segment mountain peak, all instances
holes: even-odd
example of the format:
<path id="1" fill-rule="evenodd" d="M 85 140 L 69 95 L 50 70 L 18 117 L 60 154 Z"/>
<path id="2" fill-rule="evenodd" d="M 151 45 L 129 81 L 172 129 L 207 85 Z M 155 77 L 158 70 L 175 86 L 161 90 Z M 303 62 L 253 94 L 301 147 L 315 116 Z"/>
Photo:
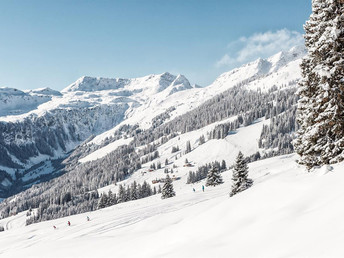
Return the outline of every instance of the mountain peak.
<path id="1" fill-rule="evenodd" d="M 123 89 L 131 91 L 146 91 L 152 94 L 164 91 L 166 88 L 171 87 L 170 94 L 178 91 L 192 88 L 187 78 L 183 75 L 174 75 L 168 72 L 165 72 L 161 74 L 154 74 L 143 77 L 129 79 L 117 78 L 109 78 L 95 77 L 85 76 L 81 77 L 76 81 L 65 88 L 62 92 L 67 93 L 67 92 L 82 91 L 89 92 L 107 90 L 114 90 Z"/>

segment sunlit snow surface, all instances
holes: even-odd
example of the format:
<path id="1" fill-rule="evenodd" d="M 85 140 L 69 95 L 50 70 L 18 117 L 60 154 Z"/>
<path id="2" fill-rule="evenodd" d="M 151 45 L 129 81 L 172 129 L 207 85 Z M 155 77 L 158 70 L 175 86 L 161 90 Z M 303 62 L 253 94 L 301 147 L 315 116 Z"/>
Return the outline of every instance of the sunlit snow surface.
<path id="1" fill-rule="evenodd" d="M 205 193 L 201 191 L 202 182 L 194 185 L 186 185 L 184 179 L 174 183 L 177 196 L 171 199 L 161 200 L 159 195 L 136 201 L 132 201 L 96 211 L 32 225 L 24 227 L 25 213 L 0 221 L 7 228 L 13 228 L 0 234 L 0 257 L 7 257 L 344 257 L 344 224 L 342 219 L 344 214 L 344 189 L 342 185 L 344 164 L 333 165 L 334 169 L 330 172 L 324 168 L 308 173 L 295 163 L 295 155 L 267 159 L 250 164 L 250 175 L 255 182 L 252 188 L 231 198 L 227 197 L 230 187 L 230 171 L 223 173 L 225 183 L 221 186 L 206 188 Z M 92 221 L 86 221 L 86 216 L 90 217 Z M 68 219 L 73 226 L 67 226 Z M 197 190 L 194 194 L 192 186 Z M 54 224 L 58 229 L 53 229 Z"/>

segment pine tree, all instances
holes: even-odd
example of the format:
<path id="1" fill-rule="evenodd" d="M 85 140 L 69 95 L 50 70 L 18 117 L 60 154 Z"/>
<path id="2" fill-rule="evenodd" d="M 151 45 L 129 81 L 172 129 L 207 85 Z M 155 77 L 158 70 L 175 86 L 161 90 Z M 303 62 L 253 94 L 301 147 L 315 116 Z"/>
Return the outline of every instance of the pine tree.
<path id="1" fill-rule="evenodd" d="M 115 198 L 111 190 L 109 190 L 108 194 L 107 205 L 105 206 L 111 206 L 117 203 L 116 202 L 114 199 Z"/>
<path id="2" fill-rule="evenodd" d="M 131 190 L 128 184 L 127 187 L 125 191 L 125 197 L 124 202 L 130 201 L 131 199 Z"/>
<path id="3" fill-rule="evenodd" d="M 186 146 L 186 152 L 184 153 L 187 153 L 191 152 L 191 145 L 190 141 L 187 141 Z"/>
<path id="4" fill-rule="evenodd" d="M 227 169 L 226 163 L 225 160 L 222 160 L 221 165 L 221 170 L 224 171 Z"/>
<path id="5" fill-rule="evenodd" d="M 121 183 L 121 185 L 119 185 L 119 188 L 117 201 L 118 203 L 125 202 L 126 198 L 126 192 L 124 187 Z"/>
<path id="6" fill-rule="evenodd" d="M 230 196 L 232 196 L 247 189 L 252 186 L 253 182 L 253 180 L 249 178 L 248 177 L 248 168 L 247 163 L 242 153 L 240 151 L 237 157 L 235 165 L 234 164 L 232 180 L 233 181 L 232 188 L 230 194 Z"/>
<path id="7" fill-rule="evenodd" d="M 205 143 L 205 138 L 203 134 L 201 137 L 200 135 L 199 141 L 199 145 L 201 145 Z"/>
<path id="8" fill-rule="evenodd" d="M 212 168 L 209 171 L 207 175 L 206 186 L 215 186 L 223 183 L 222 177 L 218 167 L 217 165 L 213 164 Z"/>
<path id="9" fill-rule="evenodd" d="M 344 83 L 343 79 L 344 75 L 344 1 L 340 0 L 312 0 L 312 13 L 305 26 L 305 44 L 308 50 L 308 56 L 302 60 L 301 69 L 303 78 L 298 91 L 299 99 L 297 120 L 300 125 L 294 145 L 296 151 L 300 156 L 299 163 L 311 168 L 318 165 L 335 163 L 344 160 Z"/>
<path id="10" fill-rule="evenodd" d="M 129 199 L 133 200 L 137 200 L 138 198 L 138 192 L 137 185 L 136 181 L 134 181 L 131 186 L 131 198 Z"/>
<path id="11" fill-rule="evenodd" d="M 107 197 L 106 193 L 103 193 L 100 198 L 97 206 L 97 209 L 99 209 L 107 207 L 108 201 L 108 195 Z"/>
<path id="12" fill-rule="evenodd" d="M 173 184 L 171 179 L 167 173 L 166 180 L 166 181 L 163 187 L 162 188 L 162 194 L 161 198 L 164 199 L 172 197 L 176 195 L 173 188 Z"/>

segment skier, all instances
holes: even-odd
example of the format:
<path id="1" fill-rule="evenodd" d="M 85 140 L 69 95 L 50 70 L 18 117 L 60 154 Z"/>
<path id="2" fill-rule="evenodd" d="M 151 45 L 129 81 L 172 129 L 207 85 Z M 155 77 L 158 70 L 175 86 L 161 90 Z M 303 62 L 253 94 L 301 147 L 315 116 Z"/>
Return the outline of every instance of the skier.
<path id="1" fill-rule="evenodd" d="M 88 215 L 87 217 L 87 221 L 90 221 L 90 219 Z"/>
<path id="2" fill-rule="evenodd" d="M 204 193 L 204 185 L 202 185 L 202 190 Z"/>
<path id="3" fill-rule="evenodd" d="M 55 225 L 52 227 L 55 229 L 57 229 Z"/>
<path id="4" fill-rule="evenodd" d="M 68 226 L 72 225 L 71 224 L 69 220 L 68 222 Z"/>
<path id="5" fill-rule="evenodd" d="M 193 188 L 193 192 L 195 192 L 195 188 Z"/>

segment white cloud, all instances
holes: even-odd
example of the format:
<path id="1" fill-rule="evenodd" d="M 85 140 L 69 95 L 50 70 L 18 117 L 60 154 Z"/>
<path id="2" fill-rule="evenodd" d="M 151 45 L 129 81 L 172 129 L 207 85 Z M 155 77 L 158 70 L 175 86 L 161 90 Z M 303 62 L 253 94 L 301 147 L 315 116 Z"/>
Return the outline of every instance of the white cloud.
<path id="1" fill-rule="evenodd" d="M 228 48 L 232 53 L 234 48 L 237 48 L 235 55 L 231 55 L 227 53 L 219 60 L 215 63 L 217 67 L 227 66 L 238 65 L 254 60 L 258 58 L 265 58 L 283 50 L 288 50 L 294 46 L 300 45 L 304 44 L 304 40 L 302 34 L 296 31 L 291 31 L 287 29 L 282 29 L 275 32 L 269 31 L 262 33 L 256 33 L 248 37 L 242 37 L 236 41 L 232 42 L 228 45 Z"/>

